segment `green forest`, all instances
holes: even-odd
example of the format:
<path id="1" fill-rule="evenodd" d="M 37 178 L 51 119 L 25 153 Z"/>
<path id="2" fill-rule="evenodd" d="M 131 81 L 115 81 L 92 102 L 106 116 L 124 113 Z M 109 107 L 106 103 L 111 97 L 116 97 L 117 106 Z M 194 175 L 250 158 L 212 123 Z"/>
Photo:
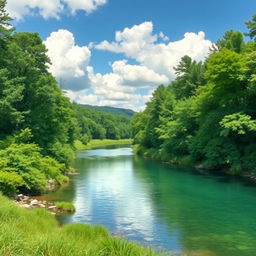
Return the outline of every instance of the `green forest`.
<path id="1" fill-rule="evenodd" d="M 238 175 L 252 176 L 256 180 L 256 13 L 250 21 L 246 21 L 247 31 L 229 30 L 209 49 L 210 53 L 204 61 L 199 62 L 186 55 L 181 58 L 179 63 L 174 69 L 176 77 L 169 85 L 158 85 L 144 111 L 136 113 L 132 110 L 112 107 L 83 105 L 70 101 L 66 92 L 61 90 L 56 79 L 49 71 L 51 61 L 47 54 L 47 49 L 39 33 L 17 32 L 12 19 L 6 10 L 7 0 L 0 0 L 0 206 L 0 255 L 11 256 L 27 256 L 31 255 L 52 256 L 93 255 L 106 256 L 123 256 L 192 255 L 216 255 L 206 253 L 213 241 L 217 241 L 220 245 L 250 252 L 254 247 L 254 236 L 249 233 L 231 228 L 228 219 L 232 219 L 231 224 L 239 222 L 240 218 L 233 204 L 227 204 L 226 208 L 216 207 L 208 210 L 206 202 L 217 205 L 213 187 L 203 180 L 205 194 L 213 193 L 200 204 L 200 189 L 193 199 L 189 192 L 199 184 L 194 178 L 182 178 L 180 169 L 185 166 L 190 174 L 190 166 Z M 83 212 L 92 222 L 74 217 L 70 224 L 52 216 L 84 207 L 91 208 Z M 59 193 L 65 187 L 77 208 L 70 202 L 47 199 L 47 192 L 56 189 Z M 159 234 L 159 241 L 170 239 L 174 250 L 164 253 L 166 248 L 160 243 L 156 250 L 139 245 L 155 246 L 154 240 Z M 197 250 L 194 245 L 210 241 L 209 246 L 203 247 L 194 254 L 185 248 L 187 243 L 182 240 L 187 232 L 192 249 Z M 242 198 L 232 197 L 228 186 L 223 197 L 228 202 L 240 201 L 247 197 L 251 200 L 251 193 L 240 194 Z M 119 53 L 123 41 L 119 40 L 122 33 L 118 31 L 112 48 Z M 80 175 L 81 181 L 84 194 L 75 189 L 75 179 L 68 176 Z M 159 161 L 173 164 L 177 169 L 171 171 L 165 167 L 170 167 L 142 157 L 155 159 Z M 20 200 L 25 197 L 36 201 L 35 204 L 19 204 Z M 161 32 L 151 40 L 153 45 L 157 37 L 164 42 L 167 37 Z M 103 219 L 108 221 L 110 232 L 102 226 L 97 226 Z M 222 218 L 221 212 L 225 211 L 231 209 L 234 215 Z M 50 207 L 67 208 L 66 212 L 52 212 Z M 223 234 L 214 233 L 224 222 Z M 106 207 L 107 211 L 97 216 L 96 210 Z M 214 228 L 201 236 L 201 231 L 208 229 L 209 223 Z M 79 152 L 93 147 L 98 155 L 88 151 Z M 113 231 L 110 226 L 112 222 L 119 226 Z M 134 65 L 137 72 L 141 72 L 142 66 Z M 95 225 L 73 223 L 74 220 Z M 119 153 L 114 151 L 120 148 L 121 139 L 123 144 Z M 93 200 L 94 187 L 98 192 Z M 84 184 L 84 179 L 88 179 L 91 183 Z M 150 22 L 145 22 L 151 32 Z M 210 223 L 214 219 L 216 210 L 216 223 Z M 125 35 L 132 29 L 125 28 Z M 80 163 L 85 172 L 79 171 Z M 169 175 L 176 182 L 170 183 Z M 157 80 L 157 85 L 166 80 Z M 96 174 L 96 183 L 91 174 Z M 137 238 L 130 235 L 133 230 Z M 248 227 L 252 226 L 248 217 Z M 92 168 L 86 173 L 87 166 Z M 247 210 L 254 216 L 253 210 Z M 132 149 L 129 143 L 133 140 Z M 80 158 L 79 164 L 74 161 Z M 232 176 L 224 175 L 232 180 Z M 79 194 L 75 201 L 75 194 Z M 242 214 L 244 209 L 242 200 Z M 97 150 L 110 145 L 102 150 Z"/>
<path id="2" fill-rule="evenodd" d="M 179 163 L 187 165 L 198 166 L 215 170 L 224 170 L 233 174 L 244 173 L 256 173 L 256 51 L 256 14 L 251 21 L 246 22 L 248 32 L 244 33 L 237 31 L 230 30 L 225 33 L 222 39 L 218 40 L 212 48 L 209 56 L 202 62 L 196 62 L 188 56 L 183 57 L 175 68 L 176 80 L 166 87 L 161 84 L 154 92 L 144 111 L 135 115 L 132 122 L 135 148 L 138 154 L 158 159 L 165 162 Z"/>
<path id="3" fill-rule="evenodd" d="M 0 114 L 1 118 L 0 127 L 0 190 L 6 195 L 13 195 L 18 192 L 37 194 L 45 190 L 49 179 L 53 179 L 57 185 L 67 181 L 65 174 L 75 156 L 75 141 L 79 140 L 86 145 L 92 139 L 122 139 L 131 137 L 130 117 L 120 112 L 116 113 L 107 113 L 85 106 L 71 103 L 58 86 L 54 77 L 47 71 L 50 60 L 47 55 L 47 51 L 38 33 L 15 32 L 15 28 L 10 25 L 11 19 L 5 10 L 6 1 L 0 0 Z"/>

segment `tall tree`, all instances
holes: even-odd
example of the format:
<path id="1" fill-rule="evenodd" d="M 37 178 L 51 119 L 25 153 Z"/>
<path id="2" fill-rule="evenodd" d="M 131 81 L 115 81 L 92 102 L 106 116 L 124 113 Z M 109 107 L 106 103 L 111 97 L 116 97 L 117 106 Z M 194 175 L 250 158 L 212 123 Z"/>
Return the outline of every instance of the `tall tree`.
<path id="1" fill-rule="evenodd" d="M 229 31 L 226 31 L 223 37 L 223 39 L 218 40 L 216 44 L 218 46 L 219 50 L 221 50 L 225 48 L 236 52 L 236 53 L 240 53 L 244 50 L 245 46 L 244 38 L 242 33 L 239 31 L 227 30 Z"/>
<path id="2" fill-rule="evenodd" d="M 196 89 L 199 85 L 203 85 L 205 83 L 204 74 L 205 69 L 204 65 L 200 62 L 193 61 L 188 55 L 182 57 L 180 62 L 177 67 L 174 68 L 177 78 L 171 85 L 171 87 L 176 96 L 177 99 L 187 98 L 191 96 L 195 93 Z"/>
<path id="3" fill-rule="evenodd" d="M 253 38 L 255 42 L 256 40 L 256 15 L 255 13 L 252 17 L 252 20 L 245 22 L 245 25 L 246 23 L 248 30 L 249 28 L 249 32 L 247 33 L 245 33 L 245 35 L 250 37 L 252 40 Z"/>
<path id="4" fill-rule="evenodd" d="M 12 20 L 8 14 L 5 9 L 6 5 L 6 0 L 0 0 L 0 68 L 1 66 L 1 60 L 2 60 L 4 55 L 4 51 L 2 51 L 6 49 L 7 40 L 13 30 L 12 26 L 10 25 L 10 21 Z"/>

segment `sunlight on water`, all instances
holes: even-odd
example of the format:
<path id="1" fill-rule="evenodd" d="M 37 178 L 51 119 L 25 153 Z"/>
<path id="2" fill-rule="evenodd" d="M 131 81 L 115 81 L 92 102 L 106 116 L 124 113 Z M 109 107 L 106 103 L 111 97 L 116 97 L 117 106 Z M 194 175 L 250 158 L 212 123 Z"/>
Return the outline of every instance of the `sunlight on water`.
<path id="1" fill-rule="evenodd" d="M 56 200 L 69 200 L 74 202 L 77 210 L 75 214 L 70 216 L 60 216 L 60 222 L 79 222 L 104 225 L 113 233 L 155 248 L 169 250 L 173 256 L 256 256 L 256 189 L 233 179 L 221 176 L 215 176 L 208 174 L 203 175 L 187 169 L 165 165 L 146 159 L 133 156 L 131 148 L 117 148 L 115 149 L 98 149 L 79 152 L 75 165 L 81 174 L 73 177 L 74 179 L 68 187 L 47 196 Z"/>

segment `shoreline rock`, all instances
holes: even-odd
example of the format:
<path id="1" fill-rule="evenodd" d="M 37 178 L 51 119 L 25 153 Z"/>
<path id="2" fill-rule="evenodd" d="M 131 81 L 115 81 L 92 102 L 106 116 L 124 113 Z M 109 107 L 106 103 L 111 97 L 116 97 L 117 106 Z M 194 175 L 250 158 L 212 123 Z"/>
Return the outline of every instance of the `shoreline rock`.
<path id="1" fill-rule="evenodd" d="M 15 203 L 19 205 L 21 207 L 28 209 L 34 209 L 39 208 L 44 209 L 48 211 L 53 215 L 66 213 L 66 212 L 60 209 L 58 209 L 56 205 L 52 202 L 51 202 L 44 200 L 39 200 L 33 197 L 30 197 L 22 194 L 18 194 L 16 198 Z"/>

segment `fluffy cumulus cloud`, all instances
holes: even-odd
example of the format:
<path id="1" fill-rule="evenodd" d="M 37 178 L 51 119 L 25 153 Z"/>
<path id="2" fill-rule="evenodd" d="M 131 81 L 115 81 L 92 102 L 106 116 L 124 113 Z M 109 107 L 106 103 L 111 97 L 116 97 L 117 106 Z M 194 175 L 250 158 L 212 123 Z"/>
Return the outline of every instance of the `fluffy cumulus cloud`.
<path id="1" fill-rule="evenodd" d="M 156 85 L 161 84 L 166 84 L 169 80 L 167 76 L 158 74 L 154 70 L 150 69 L 145 66 L 137 65 L 131 65 L 127 64 L 127 60 L 123 60 L 121 61 L 117 61 L 112 64 L 112 69 L 114 74 L 118 75 L 120 77 L 119 80 L 121 80 L 123 85 L 132 86 L 139 88 L 150 88 Z"/>
<path id="2" fill-rule="evenodd" d="M 88 75 L 88 65 L 91 55 L 90 50 L 85 46 L 80 47 L 80 46 L 75 45 L 75 41 L 74 37 L 72 33 L 66 30 L 59 30 L 59 31 L 51 33 L 51 35 L 46 39 L 45 44 L 48 51 L 48 55 L 50 58 L 52 63 L 49 68 L 49 70 L 56 78 L 61 88 L 66 90 L 70 90 L 77 91 L 82 90 L 90 86 L 90 81 Z"/>
<path id="3" fill-rule="evenodd" d="M 131 108 L 137 110 L 141 108 L 149 98 L 153 89 L 154 89 L 160 84 L 168 82 L 168 78 L 163 75 L 160 75 L 149 69 L 145 67 L 137 65 L 131 65 L 127 64 L 127 60 L 120 61 L 115 61 L 112 65 L 112 72 L 106 74 L 94 73 L 93 68 L 90 68 L 89 75 L 92 87 L 95 93 L 98 97 L 98 105 L 108 105 Z"/>
<path id="4" fill-rule="evenodd" d="M 75 14 L 77 10 L 82 10 L 86 12 L 86 13 L 90 13 L 95 10 L 99 7 L 107 3 L 107 0 L 7 0 L 7 10 L 13 18 L 18 20 L 22 19 L 25 15 L 35 15 L 40 14 L 44 19 L 53 18 L 59 18 L 62 13 L 68 13 Z"/>
<path id="5" fill-rule="evenodd" d="M 212 45 L 210 41 L 205 39 L 205 35 L 203 32 L 195 33 L 185 33 L 184 37 L 180 40 L 172 42 L 169 39 L 163 32 L 153 33 L 153 24 L 150 22 L 145 22 L 139 25 L 136 25 L 130 28 L 126 28 L 122 31 L 117 31 L 113 42 L 104 41 L 98 44 L 80 47 L 76 45 L 73 35 L 69 32 L 65 30 L 60 30 L 51 34 L 49 38 L 45 41 L 52 63 L 50 70 L 55 77 L 60 81 L 61 87 L 66 90 L 67 96 L 73 101 L 84 104 L 103 105 L 108 105 L 120 107 L 131 108 L 135 110 L 141 110 L 150 97 L 155 88 L 160 84 L 167 84 L 175 78 L 173 67 L 177 66 L 180 60 L 184 55 L 188 55 L 197 61 L 202 61 L 207 56 Z M 105 74 L 95 73 L 89 62 L 90 61 L 91 51 L 104 50 L 125 55 L 126 59 L 116 61 L 111 64 L 111 72 Z M 137 61 L 137 64 L 130 64 L 129 60 Z"/>
<path id="6" fill-rule="evenodd" d="M 212 44 L 209 40 L 206 40 L 204 32 L 194 33 L 185 33 L 184 37 L 181 40 L 170 43 L 168 37 L 161 32 L 158 34 L 153 34 L 153 26 L 152 22 L 145 22 L 139 25 L 136 25 L 131 28 L 126 28 L 122 31 L 117 31 L 115 37 L 115 41 L 113 42 L 104 41 L 94 47 L 99 50 L 105 50 L 117 53 L 123 53 L 128 57 L 134 59 L 144 66 L 160 74 L 167 76 L 171 81 L 175 76 L 173 67 L 176 66 L 184 55 L 188 55 L 195 60 L 200 61 L 206 57 Z"/>
<path id="7" fill-rule="evenodd" d="M 89 77 L 91 85 L 91 88 L 86 89 L 79 91 L 66 90 L 66 94 L 73 102 L 77 102 L 83 104 L 88 104 L 106 106 L 112 106 L 128 108 L 138 110 L 149 100 L 149 95 L 143 95 L 138 91 L 142 88 L 146 88 L 151 91 L 157 84 L 153 84 L 150 80 L 147 84 L 146 80 L 148 79 L 146 74 L 141 73 L 140 76 L 138 72 L 133 79 L 134 84 L 131 85 L 131 81 L 124 78 L 122 68 L 127 68 L 125 64 L 127 61 L 117 61 L 112 64 L 113 72 L 105 74 L 95 73 L 92 67 L 88 67 Z M 162 81 L 164 77 L 158 77 L 153 71 L 152 74 L 149 70 L 149 76 L 156 75 L 155 79 L 159 79 L 158 82 Z M 137 86 L 134 79 L 136 79 L 138 83 L 142 81 L 145 86 Z M 132 73 L 134 68 L 130 65 L 126 65 L 131 67 Z M 118 65 L 122 66 L 124 63 L 124 67 L 117 67 Z M 126 83 L 128 80 L 128 84 Z"/>

